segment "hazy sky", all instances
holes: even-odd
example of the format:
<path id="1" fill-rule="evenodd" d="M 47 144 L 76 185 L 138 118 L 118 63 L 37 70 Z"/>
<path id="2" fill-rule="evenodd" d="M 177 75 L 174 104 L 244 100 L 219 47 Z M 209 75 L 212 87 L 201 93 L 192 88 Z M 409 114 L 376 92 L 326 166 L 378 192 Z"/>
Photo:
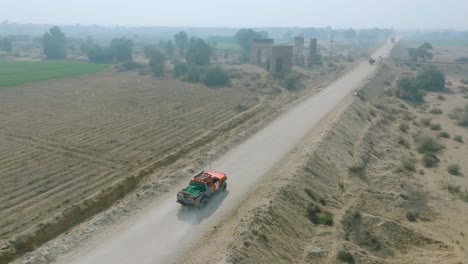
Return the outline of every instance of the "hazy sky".
<path id="1" fill-rule="evenodd" d="M 376 26 L 381 27 L 410 28 L 447 28 L 468 29 L 468 0 L 305 0 L 148 0 L 0 0 L 0 20 L 8 20 L 12 22 L 29 23 L 72 24 L 128 25 L 133 26 L 181 26 L 204 27 L 253 27 L 276 26 L 289 26 L 314 27 L 329 26 L 342 28 L 347 27 L 359 28 Z"/>

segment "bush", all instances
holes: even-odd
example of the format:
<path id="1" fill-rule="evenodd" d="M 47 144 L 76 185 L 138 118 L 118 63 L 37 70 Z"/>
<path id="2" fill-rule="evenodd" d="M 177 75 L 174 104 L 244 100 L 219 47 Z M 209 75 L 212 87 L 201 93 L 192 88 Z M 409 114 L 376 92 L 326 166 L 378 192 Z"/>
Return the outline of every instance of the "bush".
<path id="1" fill-rule="evenodd" d="M 120 64 L 119 68 L 122 70 L 133 70 L 141 68 L 141 65 L 131 60 L 127 61 L 126 61 L 121 64 Z"/>
<path id="2" fill-rule="evenodd" d="M 438 95 L 437 98 L 439 100 L 444 101 L 445 99 L 446 98 L 442 95 Z"/>
<path id="3" fill-rule="evenodd" d="M 340 250 L 338 254 L 338 259 L 349 264 L 354 264 L 355 262 L 354 258 L 352 254 L 346 251 L 342 250 Z"/>
<path id="4" fill-rule="evenodd" d="M 319 224 L 330 226 L 332 226 L 334 222 L 333 219 L 333 215 L 332 213 L 328 211 L 324 211 L 320 217 L 319 218 Z"/>
<path id="5" fill-rule="evenodd" d="M 460 135 L 456 135 L 454 138 L 455 141 L 462 143 L 464 142 L 463 139 L 464 138 Z"/>
<path id="6" fill-rule="evenodd" d="M 431 124 L 430 126 L 431 130 L 437 131 L 441 129 L 441 125 L 439 124 Z"/>
<path id="7" fill-rule="evenodd" d="M 422 158 L 422 162 L 425 167 L 434 167 L 438 164 L 439 160 L 436 155 L 425 153 Z"/>
<path id="8" fill-rule="evenodd" d="M 443 91 L 445 88 L 445 77 L 443 73 L 438 69 L 435 67 L 427 67 L 418 73 L 416 77 L 417 85 L 420 89 L 423 89 L 429 91 Z"/>
<path id="9" fill-rule="evenodd" d="M 207 71 L 205 75 L 203 77 L 203 83 L 209 87 L 221 87 L 226 86 L 230 84 L 230 78 L 227 72 L 222 68 L 218 66 L 214 67 L 210 67 Z"/>
<path id="10" fill-rule="evenodd" d="M 409 221 L 413 222 L 416 221 L 419 216 L 419 212 L 414 210 L 413 210 L 406 212 L 406 217 Z"/>
<path id="11" fill-rule="evenodd" d="M 187 63 L 179 62 L 174 65 L 174 75 L 177 77 L 183 76 L 188 72 L 189 68 L 188 64 Z"/>
<path id="12" fill-rule="evenodd" d="M 468 126 L 468 104 L 467 104 L 462 108 L 458 107 L 453 110 L 450 116 L 452 118 L 456 120 L 458 125 L 463 126 Z"/>
<path id="13" fill-rule="evenodd" d="M 441 114 L 444 112 L 439 108 L 433 108 L 435 109 L 431 109 L 430 112 L 432 114 Z"/>
<path id="14" fill-rule="evenodd" d="M 438 136 L 442 138 L 450 138 L 450 136 L 447 132 L 443 131 L 444 132 L 440 132 Z"/>
<path id="15" fill-rule="evenodd" d="M 410 148 L 410 144 L 404 137 L 400 136 L 398 139 L 398 143 L 403 146 L 407 148 Z"/>
<path id="16" fill-rule="evenodd" d="M 413 159 L 409 157 L 406 157 L 402 158 L 400 162 L 401 162 L 401 169 L 405 171 L 411 171 L 411 172 L 415 171 L 415 163 Z"/>
<path id="17" fill-rule="evenodd" d="M 431 120 L 432 122 L 431 118 L 422 118 L 421 120 L 421 124 L 425 126 L 430 126 L 431 124 Z"/>
<path id="18" fill-rule="evenodd" d="M 186 73 L 184 77 L 184 80 L 188 82 L 196 83 L 201 81 L 202 77 L 203 73 L 204 75 L 205 70 L 203 67 L 195 66 L 191 66 Z"/>
<path id="19" fill-rule="evenodd" d="M 296 91 L 303 88 L 301 77 L 298 73 L 292 72 L 293 73 L 288 73 L 284 78 L 282 82 L 282 85 L 289 91 Z"/>
<path id="20" fill-rule="evenodd" d="M 447 168 L 448 172 L 452 175 L 460 175 L 460 169 L 461 169 L 459 165 L 457 164 L 451 164 L 447 166 Z"/>
<path id="21" fill-rule="evenodd" d="M 428 153 L 429 154 L 433 154 L 439 152 L 442 148 L 442 146 L 436 139 L 429 136 L 417 136 L 415 140 L 417 145 L 416 147 L 418 152 L 424 154 Z"/>
<path id="22" fill-rule="evenodd" d="M 397 81 L 397 87 L 396 96 L 399 98 L 415 102 L 422 102 L 425 94 L 418 86 L 414 78 L 403 78 Z"/>
<path id="23" fill-rule="evenodd" d="M 317 225 L 318 224 L 326 225 L 330 226 L 333 225 L 333 215 L 331 212 L 324 210 L 318 206 L 317 205 L 313 205 L 309 211 L 309 218 L 311 222 Z"/>
<path id="24" fill-rule="evenodd" d="M 399 127 L 400 131 L 404 132 L 405 134 L 409 129 L 409 124 L 406 122 L 404 122 L 400 124 Z"/>

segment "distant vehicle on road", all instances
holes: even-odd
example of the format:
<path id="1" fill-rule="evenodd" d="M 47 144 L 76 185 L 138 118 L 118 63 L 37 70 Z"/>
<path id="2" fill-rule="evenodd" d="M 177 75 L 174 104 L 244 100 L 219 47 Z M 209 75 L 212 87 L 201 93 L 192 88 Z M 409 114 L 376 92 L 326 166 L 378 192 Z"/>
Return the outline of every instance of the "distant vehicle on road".
<path id="1" fill-rule="evenodd" d="M 206 172 L 202 171 L 191 179 L 189 185 L 177 193 L 177 202 L 185 206 L 191 207 L 202 208 L 206 207 L 211 196 L 221 191 L 225 191 L 227 187 L 227 177 L 225 173 L 215 172 Z"/>

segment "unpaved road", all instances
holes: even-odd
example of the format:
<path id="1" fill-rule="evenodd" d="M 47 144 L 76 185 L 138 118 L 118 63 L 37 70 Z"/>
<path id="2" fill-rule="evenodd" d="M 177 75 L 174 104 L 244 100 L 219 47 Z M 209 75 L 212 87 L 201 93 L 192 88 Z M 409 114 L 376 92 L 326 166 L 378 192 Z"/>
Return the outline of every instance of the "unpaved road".
<path id="1" fill-rule="evenodd" d="M 312 128 L 346 96 L 361 85 L 375 70 L 377 66 L 362 62 L 359 66 L 330 85 L 316 95 L 305 100 L 270 124 L 262 130 L 212 164 L 215 170 L 227 173 L 229 191 L 226 195 L 217 197 L 216 201 L 211 201 L 209 209 L 201 213 L 189 213 L 180 211 L 180 207 L 175 201 L 176 190 L 158 204 L 135 218 L 130 223 L 115 230 L 72 255 L 60 261 L 66 263 L 167 263 L 185 247 L 194 242 L 217 223 L 220 217 L 235 207 L 251 186 L 298 143 L 308 131 Z M 393 45 L 388 43 L 373 54 L 373 59 L 379 56 L 387 57 Z"/>

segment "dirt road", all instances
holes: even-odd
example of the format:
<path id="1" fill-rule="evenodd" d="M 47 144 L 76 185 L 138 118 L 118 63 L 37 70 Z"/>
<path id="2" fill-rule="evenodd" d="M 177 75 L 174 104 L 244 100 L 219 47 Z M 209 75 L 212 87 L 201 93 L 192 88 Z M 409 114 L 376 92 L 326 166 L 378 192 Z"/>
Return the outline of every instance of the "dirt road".
<path id="1" fill-rule="evenodd" d="M 235 207 L 240 199 L 256 181 L 300 141 L 307 132 L 313 127 L 347 95 L 362 84 L 375 70 L 377 66 L 368 64 L 365 60 L 356 69 L 343 76 L 314 96 L 307 99 L 283 115 L 245 142 L 234 149 L 212 164 L 213 169 L 227 173 L 229 191 L 226 195 L 217 197 L 203 213 L 188 213 L 180 210 L 180 206 L 174 202 L 176 190 L 167 198 L 135 219 L 131 223 L 113 231 L 105 237 L 95 242 L 71 256 L 61 260 L 65 263 L 166 263 L 184 247 L 194 242 L 215 225 L 220 217 Z M 387 57 L 393 45 L 387 44 L 373 54 L 373 59 L 379 56 Z"/>

